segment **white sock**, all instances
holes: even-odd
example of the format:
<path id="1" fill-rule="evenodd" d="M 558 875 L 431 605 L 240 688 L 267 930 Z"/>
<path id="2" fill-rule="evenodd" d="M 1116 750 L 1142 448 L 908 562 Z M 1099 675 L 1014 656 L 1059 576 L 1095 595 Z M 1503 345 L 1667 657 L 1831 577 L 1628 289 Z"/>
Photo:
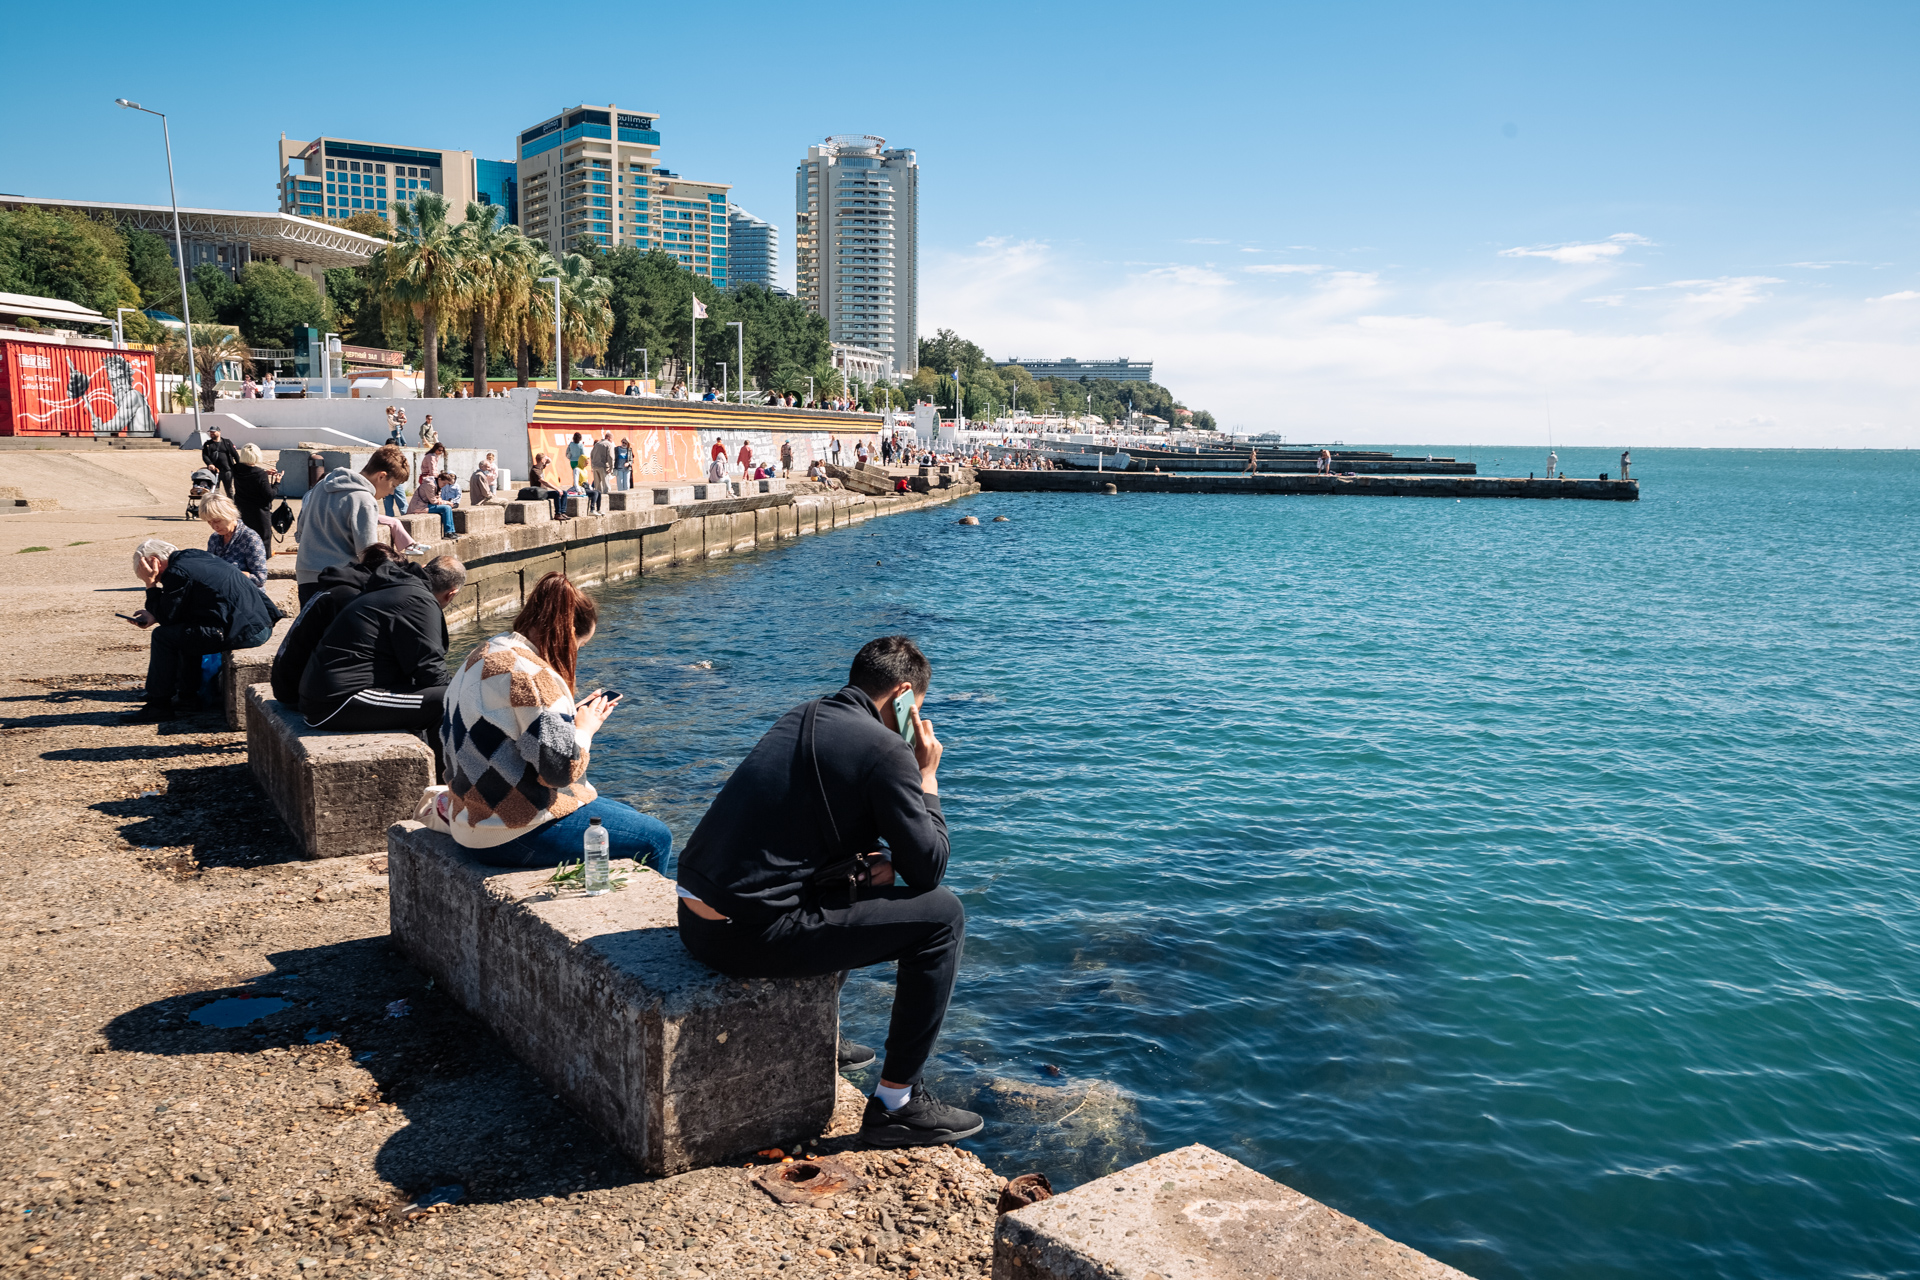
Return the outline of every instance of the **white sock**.
<path id="1" fill-rule="evenodd" d="M 876 1087 L 874 1096 L 879 1099 L 888 1111 L 896 1111 L 906 1104 L 910 1098 L 912 1090 L 911 1086 L 896 1088 L 880 1085 Z"/>

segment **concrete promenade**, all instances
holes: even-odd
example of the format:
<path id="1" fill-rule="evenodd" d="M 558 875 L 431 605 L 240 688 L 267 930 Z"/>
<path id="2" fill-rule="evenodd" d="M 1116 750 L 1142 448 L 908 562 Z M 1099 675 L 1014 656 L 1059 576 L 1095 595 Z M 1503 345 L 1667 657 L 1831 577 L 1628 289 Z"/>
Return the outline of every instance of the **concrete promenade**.
<path id="1" fill-rule="evenodd" d="M 1466 476 L 1336 476 L 1275 474 L 1191 475 L 1128 472 L 981 470 L 976 474 L 981 489 L 991 492 L 1103 493 L 1110 484 L 1119 493 L 1244 494 L 1467 498 L 1575 499 L 1637 501 L 1640 495 L 1637 480 L 1559 480 Z"/>

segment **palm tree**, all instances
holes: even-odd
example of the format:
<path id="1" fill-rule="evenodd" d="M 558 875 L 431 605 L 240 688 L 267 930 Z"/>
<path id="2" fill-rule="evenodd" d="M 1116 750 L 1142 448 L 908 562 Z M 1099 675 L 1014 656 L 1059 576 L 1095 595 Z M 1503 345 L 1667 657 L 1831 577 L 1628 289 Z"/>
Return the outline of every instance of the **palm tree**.
<path id="1" fill-rule="evenodd" d="M 524 388 L 529 384 L 532 344 L 544 341 L 553 331 L 553 291 L 542 279 L 560 274 L 559 268 L 542 243 L 522 236 L 522 244 L 515 249 L 525 289 L 520 305 L 503 316 L 506 339 L 514 343 L 517 385 Z"/>
<path id="2" fill-rule="evenodd" d="M 466 307 L 471 278 L 455 228 L 448 221 L 445 197 L 426 192 L 410 204 L 399 204 L 393 243 L 376 251 L 370 265 L 384 320 L 390 324 L 403 317 L 420 319 L 423 332 L 425 396 L 438 396 L 438 355 L 439 329 L 442 318 L 460 316 Z"/>
<path id="3" fill-rule="evenodd" d="M 572 352 L 605 352 L 613 325 L 611 302 L 612 282 L 593 273 L 591 264 L 581 255 L 568 253 L 560 263 L 562 320 L 562 342 L 556 387 L 563 390 Z"/>
<path id="4" fill-rule="evenodd" d="M 524 310 L 531 282 L 524 269 L 529 256 L 526 239 L 515 226 L 504 225 L 500 208 L 469 202 L 465 221 L 456 232 L 463 264 L 470 278 L 466 301 L 472 359 L 473 396 L 486 396 L 490 336 L 508 341 L 509 317 Z"/>
<path id="5" fill-rule="evenodd" d="M 226 326 L 196 323 L 192 327 L 194 355 L 200 379 L 199 395 L 203 412 L 215 409 L 219 367 L 224 364 L 237 364 L 243 373 L 252 370 L 251 348 L 237 332 Z M 157 355 L 156 364 L 162 372 L 184 375 L 188 372 L 187 346 L 183 329 L 168 328 Z"/>

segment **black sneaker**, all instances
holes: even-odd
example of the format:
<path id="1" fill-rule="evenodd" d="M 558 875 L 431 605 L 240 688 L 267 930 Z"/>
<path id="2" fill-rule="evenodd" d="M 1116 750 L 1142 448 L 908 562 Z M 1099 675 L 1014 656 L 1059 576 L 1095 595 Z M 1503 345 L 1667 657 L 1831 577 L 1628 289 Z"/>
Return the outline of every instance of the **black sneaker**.
<path id="1" fill-rule="evenodd" d="M 981 1115 L 941 1103 L 927 1092 L 924 1086 L 915 1086 L 911 1097 L 899 1110 L 888 1111 L 878 1097 L 870 1098 L 864 1114 L 860 1136 L 868 1145 L 886 1148 L 940 1144 L 960 1141 L 978 1133 L 985 1127 Z"/>
<path id="2" fill-rule="evenodd" d="M 838 1069 L 842 1071 L 861 1069 L 872 1065 L 876 1060 L 876 1053 L 871 1047 L 842 1039 L 838 1043 Z"/>

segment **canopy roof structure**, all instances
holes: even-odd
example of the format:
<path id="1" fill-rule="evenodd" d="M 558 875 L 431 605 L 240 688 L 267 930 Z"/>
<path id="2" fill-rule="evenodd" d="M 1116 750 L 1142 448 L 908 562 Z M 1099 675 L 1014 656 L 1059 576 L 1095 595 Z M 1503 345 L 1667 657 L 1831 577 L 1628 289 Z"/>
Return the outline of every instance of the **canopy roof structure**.
<path id="1" fill-rule="evenodd" d="M 112 319 L 97 311 L 61 299 L 0 292 L 0 316 L 31 318 L 37 320 L 94 325 L 112 326 Z"/>
<path id="2" fill-rule="evenodd" d="M 378 238 L 285 213 L 180 208 L 179 213 L 183 239 L 245 243 L 254 257 L 268 259 L 291 258 L 323 268 L 348 268 L 364 265 L 385 242 Z M 172 243 L 173 209 L 168 206 L 0 195 L 0 208 L 38 207 L 71 209 L 97 216 L 109 216 L 121 225 L 158 234 Z"/>

